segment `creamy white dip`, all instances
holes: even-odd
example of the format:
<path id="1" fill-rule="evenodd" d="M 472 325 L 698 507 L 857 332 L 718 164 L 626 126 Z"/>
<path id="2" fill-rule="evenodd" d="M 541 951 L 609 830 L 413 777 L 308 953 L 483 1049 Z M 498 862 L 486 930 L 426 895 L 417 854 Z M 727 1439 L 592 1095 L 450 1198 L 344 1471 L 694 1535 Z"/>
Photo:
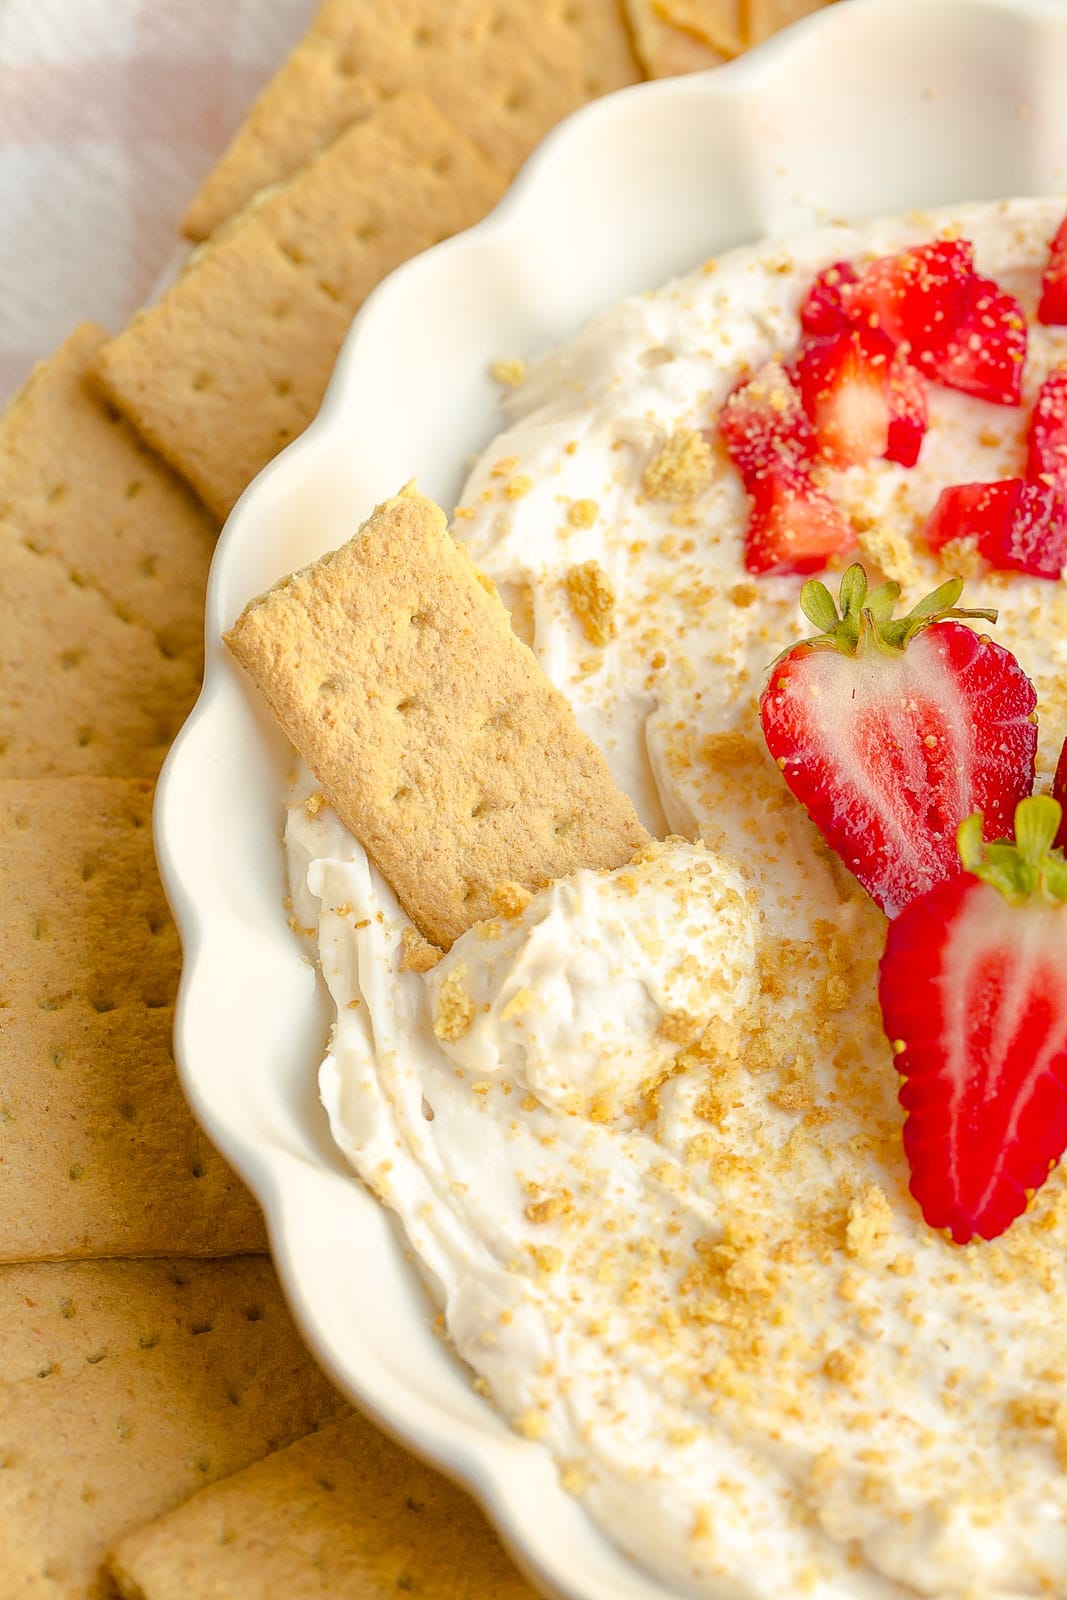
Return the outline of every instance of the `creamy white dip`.
<path id="1" fill-rule="evenodd" d="M 579 874 L 463 935 L 440 965 L 420 973 L 407 920 L 359 848 L 302 780 L 287 824 L 295 921 L 313 930 L 338 1015 L 320 1083 L 335 1138 L 365 1182 L 396 1212 L 437 1291 L 453 1345 L 510 1423 L 554 1453 L 564 1481 L 625 1550 L 684 1592 L 729 1599 L 1067 1594 L 1067 1186 L 1057 1172 L 1002 1240 L 956 1247 L 926 1227 L 908 1194 L 895 1075 L 874 994 L 885 921 L 823 845 L 764 752 L 755 707 L 769 661 L 809 629 L 798 610 L 799 578 L 749 578 L 740 559 L 747 503 L 736 473 L 716 446 L 693 498 L 656 499 L 648 469 L 677 430 L 707 428 L 740 372 L 795 348 L 798 306 L 816 270 L 842 257 L 862 261 L 951 228 L 975 242 L 978 264 L 1033 308 L 1048 241 L 1064 213 L 1063 200 L 986 204 L 744 249 L 606 312 L 578 337 L 536 361 L 507 406 L 509 422 L 469 478 L 455 524 L 654 833 L 685 835 L 616 874 Z M 1027 415 L 930 386 L 931 426 L 915 469 L 883 463 L 821 475 L 831 494 L 862 523 L 859 557 L 915 601 L 947 575 L 915 538 L 943 486 L 1022 472 Z M 1067 585 L 996 573 L 969 581 L 966 603 L 1000 607 L 996 630 L 1037 684 L 1042 722 L 1039 771 L 1047 778 L 1067 725 Z M 608 639 L 584 616 L 568 575 L 592 562 L 613 602 Z M 1067 352 L 1067 330 L 1032 327 L 1026 399 Z"/>

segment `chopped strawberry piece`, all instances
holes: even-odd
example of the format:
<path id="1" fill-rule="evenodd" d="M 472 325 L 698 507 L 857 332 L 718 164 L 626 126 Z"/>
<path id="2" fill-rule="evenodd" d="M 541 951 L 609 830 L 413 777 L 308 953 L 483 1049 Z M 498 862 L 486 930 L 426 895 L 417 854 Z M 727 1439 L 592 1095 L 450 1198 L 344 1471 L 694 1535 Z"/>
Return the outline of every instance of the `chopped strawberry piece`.
<path id="1" fill-rule="evenodd" d="M 966 306 L 947 347 L 940 355 L 933 355 L 925 369 L 937 382 L 994 403 L 1014 406 L 1021 404 L 1023 371 L 1027 350 L 1027 326 L 1025 314 L 1016 299 L 998 286 L 994 280 L 975 275 L 969 283 Z"/>
<path id="2" fill-rule="evenodd" d="M 1018 486 L 1016 507 L 1010 519 L 979 541 L 980 554 L 997 570 L 1019 571 L 1053 581 L 1058 579 L 1067 561 L 1067 503 L 1052 489 L 1042 484 L 1025 483 L 1021 480 L 1008 480 Z"/>
<path id="3" fill-rule="evenodd" d="M 959 870 L 954 838 L 961 819 L 980 808 L 992 837 L 1006 830 L 1018 801 L 1032 789 L 1036 741 L 1034 689 L 1012 654 L 955 618 L 995 617 L 995 613 L 957 610 L 961 580 L 948 582 L 905 618 L 891 617 L 898 587 L 887 584 L 869 592 L 863 567 L 852 566 L 841 581 L 841 617 L 822 583 L 806 583 L 800 601 L 807 616 L 824 632 L 796 646 L 775 664 L 759 704 L 766 744 L 789 786 L 831 846 L 890 917 L 918 894 Z"/>
<path id="4" fill-rule="evenodd" d="M 1054 841 L 1054 847 L 1063 848 L 1067 853 L 1067 739 L 1065 739 L 1058 762 L 1052 789 L 1052 796 L 1061 806 L 1063 814 L 1061 818 L 1060 826 Z"/>
<path id="5" fill-rule="evenodd" d="M 750 493 L 754 481 L 761 473 L 782 463 L 804 464 L 814 455 L 814 439 L 798 393 L 785 369 L 778 362 L 768 362 L 751 378 L 737 387 L 728 397 L 719 416 L 719 429 L 728 452 Z"/>
<path id="6" fill-rule="evenodd" d="M 938 240 L 872 261 L 863 271 L 857 282 L 842 289 L 842 302 L 850 320 L 879 328 L 894 344 L 907 343 L 911 360 L 928 374 L 947 351 L 955 332 L 968 309 L 968 290 L 974 274 L 973 246 L 967 240 Z"/>
<path id="7" fill-rule="evenodd" d="M 1060 819 L 1060 806 L 1046 796 L 1023 800 L 1016 813 L 1015 843 L 1005 840 L 983 848 L 981 817 L 970 817 L 958 831 L 963 872 L 913 900 L 889 928 L 878 988 L 885 1030 L 894 1047 L 896 1067 L 905 1079 L 899 1097 L 907 1112 L 903 1144 L 911 1169 L 911 1190 L 930 1226 L 948 1229 L 957 1243 L 1000 1235 L 1022 1211 L 1067 1147 L 1067 862 L 1050 845 Z"/>
<path id="8" fill-rule="evenodd" d="M 856 283 L 859 277 L 854 268 L 848 261 L 840 261 L 826 268 L 817 275 L 800 310 L 801 326 L 807 334 L 818 337 L 835 333 L 850 325 L 850 319 L 844 305 L 843 285 Z"/>
<path id="9" fill-rule="evenodd" d="M 889 368 L 889 395 L 890 417 L 886 459 L 907 467 L 913 466 L 918 458 L 928 424 L 926 382 L 921 373 L 905 360 L 899 347 Z"/>
<path id="10" fill-rule="evenodd" d="M 1027 343 L 1027 321 L 1018 301 L 994 282 L 975 273 L 973 247 L 967 240 L 940 240 L 870 262 L 856 282 L 845 282 L 839 289 L 840 306 L 846 320 L 878 329 L 896 345 L 906 345 L 908 359 L 931 379 L 998 404 L 1019 405 Z M 821 293 L 814 314 L 829 319 L 833 310 L 825 293 Z"/>
<path id="11" fill-rule="evenodd" d="M 875 329 L 846 328 L 830 335 L 805 342 L 795 363 L 796 382 L 806 414 L 812 425 L 820 453 L 835 466 L 846 467 L 876 458 L 889 458 L 908 466 L 915 464 L 926 425 L 926 401 L 923 380 L 886 336 Z"/>
<path id="12" fill-rule="evenodd" d="M 995 569 L 1021 571 L 1047 579 L 1057 580 L 1067 560 L 1067 504 L 1051 487 L 1014 478 L 994 482 L 957 485 L 943 490 L 925 527 L 925 538 L 932 549 L 939 549 L 954 539 L 971 539 L 982 556 Z"/>
<path id="13" fill-rule="evenodd" d="M 877 332 L 847 328 L 833 334 L 804 343 L 795 364 L 796 380 L 805 412 L 812 425 L 820 453 L 834 465 L 845 468 L 886 454 L 889 430 L 888 370 L 893 354 L 893 345 Z"/>
<path id="14" fill-rule="evenodd" d="M 1046 325 L 1055 325 L 1067 323 L 1067 217 L 1065 217 L 1051 243 L 1049 258 L 1042 280 L 1042 291 L 1037 312 L 1038 321 Z"/>
<path id="15" fill-rule="evenodd" d="M 855 541 L 855 532 L 846 518 L 816 486 L 806 471 L 795 463 L 780 460 L 762 471 L 750 484 L 753 504 L 746 533 L 744 563 L 749 572 L 766 574 L 809 573 L 823 568 L 830 556 L 850 547 Z"/>
<path id="16" fill-rule="evenodd" d="M 1028 437 L 1028 456 L 1026 474 L 1028 479 L 1050 485 L 1067 501 L 1067 369 L 1061 368 L 1053 371 L 1044 382 L 1034 405 Z"/>

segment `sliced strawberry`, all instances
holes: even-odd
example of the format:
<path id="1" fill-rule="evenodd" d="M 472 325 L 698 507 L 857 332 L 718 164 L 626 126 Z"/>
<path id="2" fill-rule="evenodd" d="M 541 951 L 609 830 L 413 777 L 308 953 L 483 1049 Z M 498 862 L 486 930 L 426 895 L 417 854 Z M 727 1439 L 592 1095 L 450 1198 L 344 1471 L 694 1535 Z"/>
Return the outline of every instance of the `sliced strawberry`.
<path id="1" fill-rule="evenodd" d="M 1067 217 L 1065 217 L 1051 243 L 1049 258 L 1042 280 L 1042 291 L 1037 312 L 1038 321 L 1046 325 L 1055 325 L 1067 323 Z"/>
<path id="2" fill-rule="evenodd" d="M 833 334 L 850 325 L 850 319 L 844 305 L 843 286 L 856 283 L 859 279 L 855 269 L 848 261 L 840 261 L 826 268 L 817 275 L 800 310 L 801 326 L 808 335 L 817 336 Z"/>
<path id="3" fill-rule="evenodd" d="M 926 402 L 924 381 L 887 337 L 875 329 L 846 328 L 827 336 L 805 342 L 793 367 L 804 410 L 811 423 L 820 453 L 835 466 L 846 467 L 876 458 L 888 458 L 909 466 L 915 464 L 926 425 Z"/>
<path id="4" fill-rule="evenodd" d="M 1059 368 L 1050 373 L 1042 386 L 1034 406 L 1028 436 L 1027 479 L 1054 487 L 1063 499 L 1067 500 L 1067 369 Z"/>
<path id="5" fill-rule="evenodd" d="M 1059 829 L 1054 842 L 1055 846 L 1064 849 L 1067 853 L 1067 739 L 1065 739 L 1058 762 L 1052 789 L 1053 798 L 1061 805 L 1063 812 Z"/>
<path id="6" fill-rule="evenodd" d="M 879 328 L 894 344 L 907 343 L 911 360 L 929 374 L 934 364 L 945 356 L 954 335 L 968 309 L 969 287 L 974 276 L 973 246 L 967 240 L 937 240 L 876 260 L 865 267 L 857 282 L 842 289 L 842 302 L 849 318 Z"/>
<path id="7" fill-rule="evenodd" d="M 766 574 L 809 573 L 823 568 L 831 555 L 851 547 L 856 537 L 850 522 L 816 486 L 803 466 L 781 460 L 764 468 L 751 482 L 753 504 L 746 533 L 744 563 L 749 572 Z"/>
<path id="8" fill-rule="evenodd" d="M 911 1190 L 930 1226 L 949 1229 L 956 1243 L 998 1236 L 1021 1214 L 1067 1146 L 1067 865 L 1060 850 L 1050 848 L 1061 819 L 1061 806 L 1047 796 L 1022 799 L 1015 814 L 1015 839 L 982 845 L 982 818 L 970 815 L 958 831 L 963 874 L 938 884 L 909 904 L 890 927 L 878 985 L 883 1019 L 904 1082 L 899 1097 L 906 1110 L 904 1145 L 911 1169 Z"/>
<path id="9" fill-rule="evenodd" d="M 768 362 L 728 396 L 718 419 L 719 429 L 728 452 L 750 493 L 753 482 L 760 473 L 783 462 L 801 464 L 810 460 L 814 453 L 814 439 L 798 393 L 785 369 L 778 362 Z"/>
<path id="10" fill-rule="evenodd" d="M 924 531 L 927 543 L 935 550 L 956 539 L 970 539 L 989 565 L 999 570 L 1015 570 L 1055 581 L 1067 561 L 1067 504 L 1053 489 L 1041 483 L 1029 483 L 1020 478 L 952 486 L 941 493 Z"/>
<path id="11" fill-rule="evenodd" d="M 891 617 L 900 586 L 887 583 L 870 592 L 863 568 L 855 564 L 843 575 L 840 594 L 841 615 L 823 584 L 809 580 L 801 594 L 802 610 L 822 632 L 794 647 L 774 665 L 759 704 L 766 742 L 788 785 L 832 846 L 879 905 L 892 917 L 918 894 L 959 870 L 954 838 L 961 819 L 981 809 L 991 837 L 1006 831 L 1018 801 L 1032 789 L 1036 743 L 1034 688 L 1010 653 L 955 618 L 995 618 L 995 612 L 957 610 L 962 581 L 952 579 L 900 620 Z"/>
<path id="12" fill-rule="evenodd" d="M 1015 406 L 1021 404 L 1023 371 L 1027 350 L 1027 322 L 1019 302 L 990 279 L 975 275 L 970 281 L 967 291 L 967 303 L 946 350 L 939 355 L 933 355 L 925 369 L 932 378 L 946 386 L 994 403 Z"/>

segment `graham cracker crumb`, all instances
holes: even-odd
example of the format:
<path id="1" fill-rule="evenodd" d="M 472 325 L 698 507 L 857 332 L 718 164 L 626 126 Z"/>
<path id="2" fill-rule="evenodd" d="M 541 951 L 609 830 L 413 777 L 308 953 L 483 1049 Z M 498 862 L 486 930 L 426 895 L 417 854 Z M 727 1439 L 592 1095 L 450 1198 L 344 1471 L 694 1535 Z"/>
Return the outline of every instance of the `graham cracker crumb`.
<path id="1" fill-rule="evenodd" d="M 642 480 L 643 489 L 652 498 L 671 502 L 684 503 L 695 498 L 711 484 L 713 473 L 713 458 L 711 448 L 698 431 L 679 427 L 645 468 Z"/>
<path id="2" fill-rule="evenodd" d="M 511 880 L 505 880 L 495 885 L 490 894 L 490 902 L 497 915 L 507 920 L 515 920 L 520 916 L 532 899 L 532 892 L 522 885 Z"/>
<path id="3" fill-rule="evenodd" d="M 544 1436 L 548 1426 L 548 1418 L 542 1413 L 531 1409 L 523 1413 L 516 1422 L 516 1430 L 525 1438 L 535 1440 Z"/>
<path id="4" fill-rule="evenodd" d="M 532 1006 L 534 999 L 533 991 L 527 988 L 520 988 L 505 1005 L 500 1012 L 500 1020 L 504 1022 L 512 1020 L 525 1014 Z"/>
<path id="5" fill-rule="evenodd" d="M 404 927 L 401 937 L 402 953 L 398 970 L 423 973 L 435 967 L 442 958 L 442 951 L 428 940 L 414 926 Z"/>
<path id="6" fill-rule="evenodd" d="M 845 1239 L 847 1253 L 859 1261 L 868 1261 L 888 1239 L 892 1228 L 893 1214 L 887 1197 L 878 1185 L 872 1183 L 867 1186 L 860 1197 L 849 1205 Z"/>
<path id="7" fill-rule="evenodd" d="M 582 498 L 572 502 L 568 509 L 567 520 L 572 528 L 588 528 L 593 526 L 599 513 L 599 506 L 595 500 L 588 498 Z"/>
<path id="8" fill-rule="evenodd" d="M 848 1386 L 854 1385 L 862 1375 L 864 1364 L 862 1349 L 857 1345 L 844 1345 L 835 1348 L 828 1353 L 823 1365 L 823 1373 L 832 1382 Z"/>
<path id="9" fill-rule="evenodd" d="M 468 970 L 466 964 L 461 961 L 446 976 L 438 993 L 433 1029 L 436 1036 L 443 1041 L 456 1041 L 469 1029 L 474 1019 L 475 1011 L 474 1002 L 465 986 Z"/>
<path id="10" fill-rule="evenodd" d="M 493 379 L 505 387 L 518 388 L 525 380 L 527 371 L 525 362 L 520 358 L 503 358 L 493 362 L 490 369 Z"/>
<path id="11" fill-rule="evenodd" d="M 327 803 L 321 792 L 314 791 L 305 798 L 304 808 L 307 815 L 312 818 L 317 816 Z"/>
<path id="12" fill-rule="evenodd" d="M 885 578 L 899 582 L 905 588 L 921 586 L 923 581 L 922 571 L 914 557 L 910 539 L 898 532 L 879 524 L 872 527 L 865 527 L 859 532 L 857 542 L 860 550 L 867 560 L 877 566 Z"/>
<path id="13" fill-rule="evenodd" d="M 938 555 L 943 569 L 961 577 L 970 578 L 977 576 L 981 573 L 983 565 L 975 540 L 969 537 L 963 537 L 949 541 L 940 548 Z"/>
<path id="14" fill-rule="evenodd" d="M 525 1214 L 528 1220 L 536 1224 L 551 1222 L 570 1215 L 573 1211 L 573 1198 L 569 1190 L 563 1189 L 559 1193 L 542 1197 L 531 1201 L 525 1208 Z"/>
<path id="15" fill-rule="evenodd" d="M 596 561 L 590 561 L 569 569 L 564 581 L 573 610 L 589 643 L 602 647 L 614 634 L 614 620 L 615 594 L 604 572 Z"/>

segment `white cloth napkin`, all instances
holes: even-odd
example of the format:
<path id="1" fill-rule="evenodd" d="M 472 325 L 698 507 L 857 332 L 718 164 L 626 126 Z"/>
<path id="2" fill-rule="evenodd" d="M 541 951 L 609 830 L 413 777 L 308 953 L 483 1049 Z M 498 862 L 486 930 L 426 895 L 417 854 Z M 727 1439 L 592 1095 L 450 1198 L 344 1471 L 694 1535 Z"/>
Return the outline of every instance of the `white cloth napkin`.
<path id="1" fill-rule="evenodd" d="M 200 179 L 221 153 L 256 93 L 308 25 L 316 0 L 81 0 L 0 0 L 0 408 L 39 358 L 51 351 L 81 319 L 91 318 L 118 332 L 180 249 L 180 218 Z"/>

